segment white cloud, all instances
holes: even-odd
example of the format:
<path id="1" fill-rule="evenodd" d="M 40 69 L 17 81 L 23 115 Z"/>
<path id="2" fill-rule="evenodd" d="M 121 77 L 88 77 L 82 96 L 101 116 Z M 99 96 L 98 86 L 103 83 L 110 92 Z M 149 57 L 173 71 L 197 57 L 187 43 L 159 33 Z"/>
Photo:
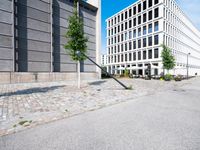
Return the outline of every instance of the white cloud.
<path id="1" fill-rule="evenodd" d="M 200 0 L 177 0 L 177 1 L 179 5 L 187 16 L 188 16 L 195 26 L 200 30 Z"/>

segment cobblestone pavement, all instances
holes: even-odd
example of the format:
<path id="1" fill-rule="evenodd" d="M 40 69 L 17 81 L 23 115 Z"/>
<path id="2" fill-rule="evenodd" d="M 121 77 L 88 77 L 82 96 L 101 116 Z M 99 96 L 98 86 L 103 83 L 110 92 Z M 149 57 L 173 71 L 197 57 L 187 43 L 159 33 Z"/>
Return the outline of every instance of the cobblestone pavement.
<path id="1" fill-rule="evenodd" d="M 107 106 L 130 100 L 134 100 L 134 98 L 146 95 L 150 95 L 156 92 L 169 89 L 178 87 L 185 84 L 189 84 L 189 81 L 175 82 L 167 82 L 154 80 L 148 81 L 140 79 L 119 79 L 127 85 L 132 85 L 134 90 L 125 90 L 121 87 L 116 82 L 111 79 L 106 80 L 90 81 L 87 82 L 85 81 L 81 83 L 81 89 L 77 89 L 76 82 L 57 82 L 35 83 L 13 84 L 6 84 L 0 85 L 0 136 L 12 133 L 36 126 L 37 125 L 42 124 L 60 119 L 85 112 L 90 111 L 101 108 Z"/>

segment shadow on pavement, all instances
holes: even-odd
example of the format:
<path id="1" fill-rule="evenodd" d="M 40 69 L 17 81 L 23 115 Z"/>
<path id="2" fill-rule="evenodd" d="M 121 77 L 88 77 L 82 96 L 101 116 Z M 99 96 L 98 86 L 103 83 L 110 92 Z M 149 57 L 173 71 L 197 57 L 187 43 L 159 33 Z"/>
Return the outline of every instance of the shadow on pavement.
<path id="1" fill-rule="evenodd" d="M 90 85 L 100 85 L 108 81 L 97 81 L 88 83 Z"/>
<path id="2" fill-rule="evenodd" d="M 43 93 L 55 90 L 59 88 L 65 87 L 63 86 L 65 85 L 61 86 L 57 86 L 45 87 L 42 88 L 38 87 L 28 89 L 20 90 L 13 92 L 4 93 L 0 94 L 0 97 L 5 96 L 10 96 L 23 95 L 37 93 Z"/>

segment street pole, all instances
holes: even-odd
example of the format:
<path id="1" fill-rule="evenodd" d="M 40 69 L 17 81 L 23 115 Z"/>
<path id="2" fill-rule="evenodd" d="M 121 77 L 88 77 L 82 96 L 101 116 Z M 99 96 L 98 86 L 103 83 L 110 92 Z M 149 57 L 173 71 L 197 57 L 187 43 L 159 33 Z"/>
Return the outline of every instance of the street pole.
<path id="1" fill-rule="evenodd" d="M 188 62 L 188 58 L 190 54 L 189 52 L 187 55 L 187 81 L 189 78 L 189 69 Z"/>

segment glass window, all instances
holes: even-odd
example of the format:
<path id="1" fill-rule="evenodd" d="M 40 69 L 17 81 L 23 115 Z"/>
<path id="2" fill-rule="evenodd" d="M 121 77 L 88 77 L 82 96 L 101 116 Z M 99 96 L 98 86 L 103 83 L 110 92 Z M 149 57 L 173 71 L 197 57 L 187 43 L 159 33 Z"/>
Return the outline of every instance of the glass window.
<path id="1" fill-rule="evenodd" d="M 155 5 L 159 3 L 159 0 L 155 0 L 154 2 L 156 3 L 154 3 Z"/>
<path id="2" fill-rule="evenodd" d="M 136 29 L 134 29 L 133 32 L 133 38 L 137 37 L 136 36 Z"/>
<path id="3" fill-rule="evenodd" d="M 133 26 L 136 26 L 136 18 L 134 18 L 133 21 Z"/>
<path id="4" fill-rule="evenodd" d="M 143 14 L 143 23 L 147 22 L 146 21 L 146 14 L 147 13 Z"/>
<path id="5" fill-rule="evenodd" d="M 148 20 L 152 20 L 152 11 L 149 11 L 148 14 Z"/>
<path id="6" fill-rule="evenodd" d="M 149 24 L 148 27 L 148 33 L 152 33 L 152 24 Z"/>
<path id="7" fill-rule="evenodd" d="M 123 38 L 123 34 L 121 34 L 121 41 L 125 40 Z"/>
<path id="8" fill-rule="evenodd" d="M 129 53 L 129 61 L 133 60 L 132 59 L 132 55 L 133 54 Z"/>
<path id="9" fill-rule="evenodd" d="M 159 22 L 158 21 L 154 23 L 154 30 L 155 32 L 159 30 Z"/>
<path id="10" fill-rule="evenodd" d="M 138 43 L 138 48 L 141 48 L 141 40 L 139 38 Z"/>
<path id="11" fill-rule="evenodd" d="M 132 9 L 129 9 L 129 17 L 133 16 L 132 15 Z"/>
<path id="12" fill-rule="evenodd" d="M 121 62 L 123 62 L 123 54 L 121 54 Z"/>
<path id="13" fill-rule="evenodd" d="M 143 10 L 146 10 L 146 1 L 144 1 L 143 4 Z"/>
<path id="14" fill-rule="evenodd" d="M 121 52 L 123 52 L 124 48 L 123 44 L 121 44 Z"/>
<path id="15" fill-rule="evenodd" d="M 129 20 L 129 28 L 133 27 L 132 26 L 132 20 Z"/>
<path id="16" fill-rule="evenodd" d="M 133 49 L 132 48 L 132 42 L 129 42 L 129 50 Z"/>
<path id="17" fill-rule="evenodd" d="M 129 39 L 132 39 L 132 31 L 129 31 Z"/>
<path id="18" fill-rule="evenodd" d="M 127 30 L 127 22 L 125 22 L 125 30 Z"/>
<path id="19" fill-rule="evenodd" d="M 146 38 L 143 38 L 143 47 L 146 47 Z"/>
<path id="20" fill-rule="evenodd" d="M 125 40 L 128 40 L 128 36 L 126 31 L 125 34 Z"/>
<path id="21" fill-rule="evenodd" d="M 139 51 L 138 54 L 138 60 L 141 60 L 141 51 Z"/>
<path id="22" fill-rule="evenodd" d="M 127 10 L 125 13 L 125 19 L 127 19 Z"/>
<path id="23" fill-rule="evenodd" d="M 120 25 L 118 25 L 118 34 L 120 31 Z"/>
<path id="24" fill-rule="evenodd" d="M 159 8 L 156 8 L 154 11 L 154 18 L 160 17 L 159 16 Z"/>
<path id="25" fill-rule="evenodd" d="M 152 0 L 149 0 L 149 7 L 153 6 L 152 5 Z"/>
<path id="26" fill-rule="evenodd" d="M 138 28 L 138 37 L 141 36 L 141 28 Z"/>
<path id="27" fill-rule="evenodd" d="M 141 24 L 141 16 L 138 16 L 138 25 Z"/>
<path id="28" fill-rule="evenodd" d="M 123 17 L 123 12 L 121 15 L 121 20 L 122 22 L 124 18 Z"/>
<path id="29" fill-rule="evenodd" d="M 118 14 L 118 24 L 120 21 L 120 16 Z"/>
<path id="30" fill-rule="evenodd" d="M 146 26 L 143 26 L 143 35 L 146 35 Z"/>
<path id="31" fill-rule="evenodd" d="M 138 13 L 142 12 L 141 11 L 141 4 L 138 4 Z"/>
<path id="32" fill-rule="evenodd" d="M 127 61 L 127 54 L 125 54 L 125 61 Z"/>
<path id="33" fill-rule="evenodd" d="M 152 46 L 152 36 L 151 36 L 149 37 L 148 38 L 148 46 Z"/>
<path id="34" fill-rule="evenodd" d="M 159 43 L 159 37 L 160 36 L 156 35 L 154 37 L 154 45 L 158 45 Z"/>
<path id="35" fill-rule="evenodd" d="M 133 15 L 137 14 L 136 13 L 136 6 L 134 6 L 133 9 Z"/>
<path id="36" fill-rule="evenodd" d="M 152 50 L 148 50 L 148 59 L 152 59 Z"/>
<path id="37" fill-rule="evenodd" d="M 128 50 L 127 43 L 125 43 L 125 51 L 127 51 Z"/>
<path id="38" fill-rule="evenodd" d="M 123 25 L 122 23 L 121 25 L 121 31 L 123 31 L 124 30 Z"/>
<path id="39" fill-rule="evenodd" d="M 143 58 L 145 61 L 146 57 L 146 51 L 143 51 Z"/>
<path id="40" fill-rule="evenodd" d="M 133 41 L 133 49 L 136 49 L 136 41 Z"/>
<path id="41" fill-rule="evenodd" d="M 159 52 L 157 47 L 155 50 L 154 48 L 154 58 L 158 58 L 159 56 Z"/>
<path id="42" fill-rule="evenodd" d="M 133 55 L 133 59 L 135 62 L 136 58 L 136 52 L 134 52 Z"/>

